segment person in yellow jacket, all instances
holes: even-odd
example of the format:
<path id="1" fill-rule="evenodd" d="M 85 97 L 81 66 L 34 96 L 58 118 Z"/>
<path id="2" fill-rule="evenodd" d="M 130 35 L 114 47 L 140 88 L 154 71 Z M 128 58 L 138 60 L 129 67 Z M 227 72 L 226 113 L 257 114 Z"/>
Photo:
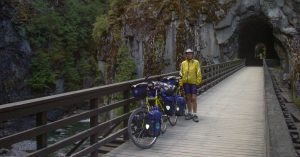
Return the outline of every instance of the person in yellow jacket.
<path id="1" fill-rule="evenodd" d="M 199 120 L 197 114 L 197 88 L 195 87 L 201 83 L 202 79 L 200 64 L 198 60 L 194 59 L 194 54 L 193 50 L 189 49 L 185 50 L 186 60 L 181 63 L 179 75 L 181 76 L 180 85 L 183 86 L 184 91 L 186 95 L 187 102 L 188 112 L 185 118 L 187 120 L 193 119 L 193 121 L 198 122 L 199 122 Z"/>

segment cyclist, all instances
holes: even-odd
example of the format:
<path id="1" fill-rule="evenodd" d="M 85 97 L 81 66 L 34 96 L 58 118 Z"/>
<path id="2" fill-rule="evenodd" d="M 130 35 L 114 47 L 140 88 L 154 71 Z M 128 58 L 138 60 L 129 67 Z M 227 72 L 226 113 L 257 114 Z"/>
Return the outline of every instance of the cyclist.
<path id="1" fill-rule="evenodd" d="M 189 49 L 185 50 L 186 60 L 181 63 L 179 75 L 181 76 L 180 85 L 183 86 L 186 96 L 187 102 L 188 112 L 185 118 L 187 120 L 193 119 L 193 121 L 198 122 L 199 122 L 199 120 L 197 114 L 197 90 L 196 86 L 199 85 L 202 79 L 200 64 L 198 60 L 194 59 L 194 54 L 193 50 Z"/>

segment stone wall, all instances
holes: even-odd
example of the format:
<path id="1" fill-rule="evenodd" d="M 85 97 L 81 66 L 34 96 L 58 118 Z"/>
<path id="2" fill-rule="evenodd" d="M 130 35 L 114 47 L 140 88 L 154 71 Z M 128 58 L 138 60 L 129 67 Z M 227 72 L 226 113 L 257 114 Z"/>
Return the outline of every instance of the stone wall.
<path id="1" fill-rule="evenodd" d="M 170 16 L 169 21 L 165 21 L 165 25 L 163 25 L 165 32 L 159 32 L 164 33 L 166 42 L 164 60 L 168 63 L 164 71 L 171 71 L 176 69 L 174 62 L 178 61 L 178 53 L 184 53 L 182 52 L 176 52 L 179 46 L 176 42 L 181 27 L 183 27 L 185 39 L 183 41 L 183 48 L 192 48 L 206 58 L 216 63 L 232 59 L 237 57 L 239 52 L 238 35 L 241 24 L 248 20 L 251 17 L 255 16 L 265 18 L 269 24 L 273 27 L 273 34 L 278 39 L 282 46 L 286 42 L 284 38 L 296 35 L 299 28 L 299 2 L 291 0 L 285 1 L 279 0 L 275 1 L 271 0 L 241 0 L 237 1 L 219 0 L 218 5 L 218 9 L 214 10 L 213 14 L 219 18 L 212 20 L 207 20 L 213 15 L 200 11 L 193 19 L 196 21 L 191 21 L 189 16 L 184 13 L 179 13 L 174 10 L 169 11 L 165 16 Z M 149 26 L 149 25 L 158 23 L 155 19 L 151 19 L 159 16 L 159 11 L 164 12 L 163 7 L 156 9 L 154 4 L 150 6 L 147 11 L 145 7 L 138 7 L 134 8 L 139 17 L 134 20 L 142 20 L 146 23 L 137 25 L 132 25 L 130 20 L 123 22 L 125 23 L 124 36 L 131 36 L 133 40 L 129 46 L 132 47 L 132 53 L 135 58 L 138 65 L 140 65 L 144 61 L 140 59 L 143 54 L 143 42 L 147 43 L 147 41 L 152 32 L 148 29 L 154 29 L 162 26 Z M 282 54 L 278 54 L 282 60 L 287 60 L 287 55 Z M 189 12 L 190 5 L 183 7 L 183 12 Z M 184 19 L 180 19 L 180 16 L 184 16 Z M 140 75 L 142 69 L 138 69 Z M 278 51 L 278 53 L 284 53 L 286 52 Z M 141 18 L 142 15 L 147 17 Z M 188 4 L 189 0 L 185 2 Z M 283 64 L 287 64 L 285 61 Z M 281 66 L 286 67 L 286 65 Z"/>
<path id="2" fill-rule="evenodd" d="M 169 21 L 165 21 L 163 26 L 166 32 L 160 32 L 165 34 L 165 45 L 164 60 L 166 64 L 163 71 L 168 72 L 178 69 L 178 63 L 183 60 L 183 51 L 187 48 L 192 48 L 198 53 L 197 58 L 201 60 L 204 64 L 209 63 L 217 63 L 230 60 L 240 56 L 239 47 L 239 36 L 242 24 L 254 18 L 263 19 L 266 24 L 269 25 L 274 37 L 274 44 L 275 54 L 272 56 L 278 56 L 284 73 L 288 73 L 294 80 L 296 70 L 295 68 L 299 62 L 297 57 L 300 53 L 296 48 L 291 48 L 289 41 L 295 40 L 299 37 L 300 19 L 300 2 L 296 0 L 239 0 L 235 1 L 225 0 L 219 0 L 217 5 L 210 4 L 212 7 L 216 5 L 218 9 L 212 10 L 215 17 L 218 17 L 208 21 L 212 16 L 211 12 L 208 13 L 200 11 L 194 18 L 188 16 L 191 7 L 188 0 L 186 0 L 182 15 L 175 9 L 171 11 Z M 135 11 L 141 15 L 151 15 L 148 17 L 143 17 L 145 24 L 141 29 L 136 29 L 142 25 L 133 25 L 129 26 L 130 21 L 124 21 L 126 28 L 124 32 L 124 36 L 130 36 L 133 40 L 130 45 L 132 54 L 135 59 L 137 65 L 142 65 L 137 68 L 139 77 L 142 77 L 145 64 L 143 56 L 145 55 L 144 47 L 148 42 L 149 36 L 154 34 L 146 28 L 154 29 L 162 26 L 149 26 L 156 23 L 147 22 L 147 18 L 149 19 L 158 17 L 160 11 L 163 12 L 163 7 L 156 10 L 154 4 L 147 9 L 153 11 L 146 14 L 147 10 L 144 8 L 135 7 Z M 179 17 L 186 17 L 183 19 Z M 168 14 L 163 16 L 169 16 Z M 152 12 L 154 17 L 152 17 Z"/>
<path id="3" fill-rule="evenodd" d="M 24 79 L 28 72 L 28 68 L 32 54 L 29 42 L 25 38 L 17 29 L 17 25 L 13 24 L 14 14 L 14 9 L 8 1 L 0 1 L 0 62 L 0 104 L 10 102 L 17 101 L 25 98 L 30 96 L 30 90 L 26 86 Z"/>

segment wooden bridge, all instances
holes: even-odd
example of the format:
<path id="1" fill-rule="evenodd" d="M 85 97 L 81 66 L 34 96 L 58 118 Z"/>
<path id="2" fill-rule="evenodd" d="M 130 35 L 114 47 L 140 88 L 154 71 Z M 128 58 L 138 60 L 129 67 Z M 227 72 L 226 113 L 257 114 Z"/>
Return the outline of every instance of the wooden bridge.
<path id="1" fill-rule="evenodd" d="M 270 138 L 270 135 L 277 134 L 269 127 L 278 122 L 269 122 L 268 115 L 272 116 L 273 112 L 268 112 L 267 104 L 277 97 L 269 98 L 269 93 L 265 94 L 266 78 L 271 79 L 263 75 L 268 74 L 266 63 L 264 67 L 244 67 L 244 60 L 238 60 L 229 62 L 202 67 L 204 80 L 198 90 L 200 95 L 198 97 L 198 111 L 200 122 L 187 121 L 181 118 L 174 127 L 169 126 L 167 132 L 163 135 L 159 137 L 157 143 L 150 149 L 142 150 L 133 145 L 128 139 L 127 132 L 127 120 L 131 112 L 130 105 L 139 100 L 130 96 L 130 86 L 137 83 L 144 81 L 144 79 L 135 80 L 77 91 L 25 101 L 2 105 L 0 107 L 0 117 L 1 123 L 12 119 L 30 115 L 35 115 L 36 119 L 36 126 L 32 128 L 10 135 L 0 138 L 0 148 L 8 148 L 13 144 L 30 139 L 35 139 L 37 144 L 37 149 L 24 155 L 26 156 L 35 156 L 39 157 L 52 156 L 54 152 L 68 146 L 72 147 L 66 156 L 71 156 L 75 157 L 84 156 L 106 156 L 110 157 L 119 156 L 197 156 L 206 157 L 214 156 L 229 157 L 242 156 L 257 157 L 274 156 L 274 155 L 291 157 L 296 154 L 291 143 L 286 142 L 282 148 L 280 142 Z M 72 124 L 85 119 L 90 119 L 90 128 L 74 134 L 53 144 L 49 144 L 48 134 L 52 131 Z M 90 109 L 58 120 L 53 122 L 47 122 L 47 112 L 58 107 L 81 103 L 89 103 Z M 99 148 L 110 142 L 120 138 L 121 136 L 125 142 L 105 155 L 99 155 Z M 99 118 L 99 115 L 117 108 L 122 108 L 123 114 L 114 118 L 101 122 Z M 123 95 L 123 99 L 118 101 L 107 104 L 101 104 L 99 100 L 105 96 L 117 93 Z M 157 80 L 164 76 L 173 75 L 177 75 L 177 71 L 172 73 L 150 77 L 150 80 Z M 84 141 L 89 141 L 89 146 L 78 149 Z M 277 146 L 285 150 L 277 150 Z M 276 147 L 276 153 L 273 152 Z"/>
<path id="2" fill-rule="evenodd" d="M 200 123 L 196 123 L 192 121 L 187 121 L 182 118 L 177 125 L 169 129 L 164 135 L 159 137 L 157 142 L 152 149 L 142 150 L 134 146 L 131 142 L 127 142 L 106 155 L 110 157 L 125 156 L 130 156 L 134 157 L 147 156 L 157 157 L 161 156 L 168 157 L 180 156 L 215 157 L 266 157 L 265 128 L 264 112 L 263 67 L 247 67 L 240 70 L 228 78 L 199 96 L 198 99 L 198 111 Z"/>

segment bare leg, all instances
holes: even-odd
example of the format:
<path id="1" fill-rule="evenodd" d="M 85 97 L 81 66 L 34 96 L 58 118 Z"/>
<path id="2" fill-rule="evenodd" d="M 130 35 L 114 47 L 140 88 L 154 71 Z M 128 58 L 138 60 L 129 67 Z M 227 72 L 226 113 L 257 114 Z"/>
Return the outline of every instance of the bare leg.
<path id="1" fill-rule="evenodd" d="M 193 107 L 192 105 L 193 109 L 193 121 L 195 122 L 199 122 L 199 120 L 197 114 L 197 96 L 194 94 L 192 94 L 191 98 L 192 96 L 192 103 Z"/>
<path id="2" fill-rule="evenodd" d="M 193 113 L 197 113 L 197 95 L 193 94 L 191 96 L 191 102 L 193 110 Z"/>
<path id="3" fill-rule="evenodd" d="M 190 94 L 186 94 L 187 102 L 188 112 L 191 113 L 192 111 L 192 104 L 193 106 L 192 101 L 192 95 Z"/>

